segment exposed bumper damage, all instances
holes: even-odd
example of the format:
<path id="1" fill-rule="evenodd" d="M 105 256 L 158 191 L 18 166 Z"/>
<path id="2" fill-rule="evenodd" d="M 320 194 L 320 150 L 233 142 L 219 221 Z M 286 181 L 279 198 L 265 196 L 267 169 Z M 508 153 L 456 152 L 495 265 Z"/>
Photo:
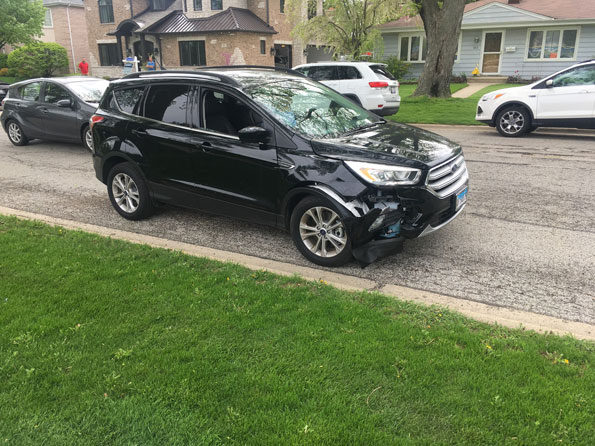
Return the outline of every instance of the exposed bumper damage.
<path id="1" fill-rule="evenodd" d="M 443 227 L 455 219 L 465 207 L 464 203 L 457 207 L 457 195 L 460 190 L 466 190 L 468 181 L 455 193 L 446 197 L 440 198 L 423 187 L 386 190 L 369 188 L 368 193 L 356 199 L 347 202 L 331 189 L 325 186 L 318 185 L 314 187 L 340 205 L 346 211 L 343 217 L 346 228 L 351 237 L 353 256 L 361 266 L 365 267 L 376 260 L 401 251 L 404 240 L 424 236 Z"/>

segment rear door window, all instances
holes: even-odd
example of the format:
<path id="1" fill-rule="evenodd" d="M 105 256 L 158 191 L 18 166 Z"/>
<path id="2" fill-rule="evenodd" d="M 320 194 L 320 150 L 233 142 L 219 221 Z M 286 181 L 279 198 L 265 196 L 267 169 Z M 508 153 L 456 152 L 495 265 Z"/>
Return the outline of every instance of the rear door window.
<path id="1" fill-rule="evenodd" d="M 358 69 L 352 66 L 339 66 L 338 68 L 337 66 L 338 74 L 338 79 L 343 80 L 351 80 L 360 79 L 363 77 L 362 76 Z"/>
<path id="2" fill-rule="evenodd" d="M 190 88 L 188 85 L 155 85 L 150 87 L 145 101 L 144 112 L 145 117 L 171 124 L 189 126 L 190 119 L 188 109 L 188 103 Z"/>
<path id="3" fill-rule="evenodd" d="M 385 66 L 381 65 L 371 65 L 370 68 L 378 77 L 378 79 L 383 80 L 396 80 L 396 78 L 387 70 Z"/>
<path id="4" fill-rule="evenodd" d="M 136 87 L 132 88 L 128 88 L 113 91 L 113 98 L 115 101 L 117 108 L 124 112 L 132 114 L 139 114 L 140 105 L 140 101 L 143 95 L 144 87 Z"/>
<path id="5" fill-rule="evenodd" d="M 19 95 L 23 100 L 34 101 L 39 101 L 40 98 L 41 84 L 40 82 L 33 82 L 20 87 L 19 91 Z"/>
<path id="6" fill-rule="evenodd" d="M 326 81 L 339 79 L 338 78 L 336 66 L 319 66 L 310 68 L 309 77 L 317 81 Z"/>

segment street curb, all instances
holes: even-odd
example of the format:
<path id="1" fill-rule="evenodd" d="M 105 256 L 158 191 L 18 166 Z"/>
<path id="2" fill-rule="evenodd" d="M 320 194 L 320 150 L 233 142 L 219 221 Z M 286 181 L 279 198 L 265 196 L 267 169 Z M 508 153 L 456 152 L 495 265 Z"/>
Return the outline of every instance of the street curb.
<path id="1" fill-rule="evenodd" d="M 549 127 L 540 127 L 537 131 L 536 135 L 553 134 L 557 135 L 560 134 L 574 136 L 595 136 L 595 130 L 584 129 Z M 412 123 L 407 125 L 424 128 L 454 128 L 474 130 L 485 129 L 494 129 L 485 124 L 466 125 L 458 124 L 440 124 L 418 123 Z"/>
<path id="2" fill-rule="evenodd" d="M 35 220 L 69 229 L 78 230 L 125 241 L 178 251 L 189 255 L 238 264 L 253 270 L 263 270 L 273 273 L 286 276 L 298 275 L 308 280 L 323 281 L 337 288 L 349 291 L 367 291 L 376 290 L 383 294 L 403 300 L 428 305 L 439 305 L 481 322 L 494 323 L 511 328 L 521 327 L 543 333 L 554 333 L 560 335 L 570 335 L 580 339 L 595 341 L 595 326 L 585 323 L 575 322 L 553 317 L 461 299 L 417 289 L 393 285 L 382 285 L 370 280 L 333 272 L 220 250 L 152 236 L 42 215 L 0 206 L 0 214 L 28 220 Z"/>

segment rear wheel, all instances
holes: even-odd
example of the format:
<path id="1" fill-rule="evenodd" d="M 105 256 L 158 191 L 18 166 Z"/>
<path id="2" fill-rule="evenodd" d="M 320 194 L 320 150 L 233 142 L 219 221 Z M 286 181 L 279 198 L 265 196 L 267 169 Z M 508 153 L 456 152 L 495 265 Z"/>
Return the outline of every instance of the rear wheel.
<path id="1" fill-rule="evenodd" d="M 20 125 L 16 121 L 10 120 L 7 125 L 7 131 L 9 139 L 13 145 L 18 146 L 22 146 L 28 144 L 28 140 L 25 135 Z"/>
<path id="2" fill-rule="evenodd" d="M 511 137 L 517 137 L 526 134 L 532 126 L 531 121 L 531 117 L 528 111 L 524 107 L 518 106 L 513 106 L 503 109 L 498 115 L 496 119 L 496 127 L 498 131 L 502 136 Z"/>
<path id="3" fill-rule="evenodd" d="M 82 136 L 83 144 L 86 149 L 92 152 L 93 152 L 93 139 L 91 130 L 89 126 L 87 126 L 83 129 Z"/>
<path id="4" fill-rule="evenodd" d="M 292 214 L 290 224 L 291 234 L 297 248 L 306 258 L 314 263 L 324 266 L 339 266 L 349 262 L 352 258 L 351 242 L 339 210 L 328 200 L 318 197 L 308 197 L 301 201 L 295 208 Z"/>
<path id="5" fill-rule="evenodd" d="M 114 166 L 109 173 L 107 185 L 109 197 L 112 204 L 116 211 L 125 218 L 131 220 L 138 220 L 146 218 L 153 213 L 153 207 L 147 185 L 140 171 L 131 163 L 126 162 Z"/>

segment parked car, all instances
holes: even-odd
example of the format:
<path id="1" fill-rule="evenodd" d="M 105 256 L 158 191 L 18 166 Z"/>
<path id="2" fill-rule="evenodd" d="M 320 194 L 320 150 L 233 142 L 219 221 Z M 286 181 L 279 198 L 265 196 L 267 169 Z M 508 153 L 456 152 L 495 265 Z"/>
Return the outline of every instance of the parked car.
<path id="1" fill-rule="evenodd" d="M 524 135 L 533 131 L 540 127 L 555 127 L 588 128 L 595 129 L 595 60 L 573 65 L 568 68 L 529 85 L 498 90 L 485 95 L 479 100 L 477 109 L 476 120 L 497 128 L 500 134 L 507 137 L 515 137 Z"/>
<path id="2" fill-rule="evenodd" d="M 79 76 L 57 78 L 43 78 L 28 80 L 10 85 L 8 95 L 4 102 L 3 110 L 0 121 L 10 140 L 15 145 L 19 146 L 26 145 L 31 139 L 39 139 L 69 142 L 81 142 L 90 151 L 92 147 L 92 139 L 90 131 L 89 120 L 95 111 L 99 101 L 109 82 L 103 79 Z"/>
<path id="3" fill-rule="evenodd" d="M 401 100 L 399 94 L 399 83 L 387 69 L 387 64 L 364 62 L 328 62 L 299 65 L 293 69 L 334 89 L 355 102 L 362 107 L 379 115 L 384 116 L 395 114 L 399 109 Z"/>
<path id="4" fill-rule="evenodd" d="M 135 220 L 149 217 L 158 203 L 172 204 L 289 229 L 298 250 L 313 263 L 330 266 L 344 264 L 354 257 L 363 265 L 400 247 L 404 239 L 419 237 L 439 229 L 459 215 L 466 203 L 468 175 L 461 147 L 435 134 L 412 127 L 387 121 L 365 110 L 333 90 L 291 70 L 244 67 L 220 67 L 191 72 L 145 72 L 132 74 L 109 85 L 95 115 L 91 118 L 94 147 L 93 160 L 97 178 L 105 184 L 112 206 L 124 218 Z"/>

